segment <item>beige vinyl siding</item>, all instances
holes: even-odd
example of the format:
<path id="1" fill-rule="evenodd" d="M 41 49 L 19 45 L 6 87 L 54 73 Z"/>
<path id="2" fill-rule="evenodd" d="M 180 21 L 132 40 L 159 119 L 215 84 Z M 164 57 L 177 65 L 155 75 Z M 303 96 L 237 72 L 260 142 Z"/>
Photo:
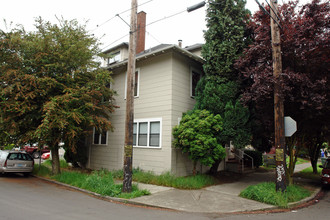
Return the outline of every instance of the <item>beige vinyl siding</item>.
<path id="1" fill-rule="evenodd" d="M 171 68 L 172 65 L 171 54 L 165 54 L 147 60 L 147 62 L 139 62 L 138 65 L 140 69 L 140 96 L 134 100 L 134 115 L 135 119 L 140 119 L 161 118 L 162 131 L 161 136 L 161 148 L 134 147 L 133 152 L 133 167 L 138 167 L 143 170 L 154 171 L 157 175 L 170 170 L 171 168 L 171 134 L 170 130 L 171 124 L 171 83 L 172 79 Z"/>
<path id="2" fill-rule="evenodd" d="M 190 95 L 190 72 L 192 67 L 201 71 L 201 65 L 196 63 L 190 59 L 189 59 L 178 54 L 175 54 L 174 58 L 173 71 L 175 74 L 173 75 L 172 88 L 173 93 L 172 96 L 172 118 L 171 122 L 173 127 L 178 124 L 178 119 L 182 117 L 182 113 L 187 111 L 193 109 L 195 101 Z M 192 173 L 192 161 L 189 159 L 187 154 L 183 154 L 180 149 L 175 149 L 173 145 L 172 154 L 172 171 L 175 175 L 180 176 L 184 176 L 188 175 Z M 173 137 L 170 138 L 173 139 Z"/>
<path id="3" fill-rule="evenodd" d="M 124 134 L 125 126 L 124 128 L 125 114 L 125 103 L 124 96 L 125 74 L 113 73 L 112 77 L 114 81 L 111 87 L 117 92 L 118 96 L 115 96 L 115 104 L 119 106 L 111 116 L 111 121 L 114 128 L 114 132 L 108 131 L 108 142 L 106 146 L 92 145 L 92 148 L 90 152 L 90 168 L 99 170 L 100 169 L 117 170 L 123 168 L 123 154 L 124 138 Z"/>
<path id="4" fill-rule="evenodd" d="M 164 54 L 148 60 L 148 62 L 137 62 L 137 67 L 140 71 L 140 80 L 139 97 L 134 99 L 134 119 L 141 119 L 160 118 L 162 121 L 161 148 L 148 148 L 134 147 L 133 152 L 133 167 L 154 172 L 158 174 L 171 170 L 171 88 L 172 76 L 171 72 L 172 66 L 171 54 Z M 112 116 L 112 121 L 114 128 L 114 132 L 109 132 L 108 141 L 108 146 L 99 146 L 93 145 L 90 164 L 92 169 L 106 168 L 111 170 L 116 169 L 122 169 L 123 163 L 123 156 L 125 112 L 126 107 L 125 94 L 125 90 L 126 68 L 121 68 L 119 72 L 115 72 L 113 76 L 114 82 L 112 87 L 119 95 L 115 97 L 116 101 L 116 105 L 120 106 Z"/>
<path id="5" fill-rule="evenodd" d="M 173 148 L 172 143 L 173 138 L 172 133 L 173 127 L 178 124 L 178 118 L 182 118 L 182 113 L 192 109 L 196 101 L 190 95 L 190 71 L 193 66 L 196 69 L 202 70 L 201 64 L 183 55 L 172 51 L 142 61 L 138 61 L 136 67 L 140 71 L 139 82 L 139 97 L 134 98 L 134 118 L 140 120 L 157 119 L 161 119 L 161 143 L 159 148 L 137 147 L 133 147 L 133 167 L 148 171 L 152 171 L 158 174 L 169 171 L 178 176 L 184 176 L 192 173 L 192 163 L 186 154 L 182 154 L 181 150 Z M 123 152 L 125 128 L 124 129 L 126 104 L 125 97 L 125 93 L 126 67 L 122 67 L 115 70 L 113 76 L 114 82 L 111 87 L 117 92 L 116 103 L 120 108 L 116 110 L 111 119 L 114 127 L 114 132 L 108 132 L 108 146 L 103 146 L 91 145 L 90 158 L 89 164 L 92 169 L 99 169 L 103 168 L 111 170 L 116 169 L 122 169 L 123 165 Z"/>

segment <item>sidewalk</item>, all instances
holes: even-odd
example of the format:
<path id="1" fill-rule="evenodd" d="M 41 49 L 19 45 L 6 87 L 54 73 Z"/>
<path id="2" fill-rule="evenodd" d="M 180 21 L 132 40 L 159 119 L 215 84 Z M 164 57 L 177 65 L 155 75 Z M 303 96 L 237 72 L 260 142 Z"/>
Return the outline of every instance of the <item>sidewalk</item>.
<path id="1" fill-rule="evenodd" d="M 138 183 L 138 187 L 141 189 L 148 189 L 151 193 L 151 195 L 128 200 L 128 202 L 143 205 L 190 212 L 213 213 L 226 213 L 250 211 L 258 210 L 273 209 L 277 207 L 270 205 L 239 197 L 239 193 L 248 186 L 262 182 L 269 181 L 275 181 L 275 172 L 262 172 L 264 173 L 254 172 L 256 173 L 244 174 L 240 180 L 236 182 L 212 186 L 199 190 L 181 190 L 173 188 Z M 307 164 L 296 165 L 295 173 L 310 166 L 308 162 Z M 319 192 L 320 188 L 315 188 L 315 192 Z"/>
<path id="2" fill-rule="evenodd" d="M 264 182 L 275 181 L 275 171 L 273 172 L 256 172 L 247 174 L 243 174 L 239 180 L 229 183 L 221 184 L 208 187 L 198 190 L 182 190 L 173 188 L 140 183 L 137 183 L 140 189 L 146 189 L 150 191 L 151 195 L 130 199 L 112 198 L 114 197 L 100 196 L 113 201 L 138 205 L 161 208 L 180 211 L 202 213 L 229 213 L 253 211 L 264 210 L 277 209 L 276 206 L 266 204 L 251 200 L 246 199 L 239 197 L 239 193 L 248 186 Z M 310 197 L 299 202 L 303 203 L 311 200 L 320 192 L 321 188 L 319 184 L 305 179 L 297 179 L 301 182 L 302 181 L 312 189 L 314 189 L 314 194 Z M 98 197 L 100 195 L 92 192 L 62 183 L 40 177 L 39 178 L 75 189 Z M 298 172 L 310 166 L 310 162 L 304 164 L 296 165 L 295 172 Z"/>

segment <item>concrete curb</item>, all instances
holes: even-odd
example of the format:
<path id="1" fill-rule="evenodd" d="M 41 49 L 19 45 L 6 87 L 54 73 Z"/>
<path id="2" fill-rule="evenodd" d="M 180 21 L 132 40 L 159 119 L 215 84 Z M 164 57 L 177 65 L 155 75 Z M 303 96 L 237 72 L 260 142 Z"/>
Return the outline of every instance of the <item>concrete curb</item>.
<path id="1" fill-rule="evenodd" d="M 188 212 L 188 211 L 174 209 L 157 205 L 152 205 L 130 200 L 131 199 L 126 199 L 114 197 L 106 196 L 77 187 L 50 179 L 38 176 L 31 175 L 42 180 L 55 184 L 76 190 L 93 196 L 99 199 L 122 204 L 126 205 L 130 205 L 149 208 L 159 209 L 171 211 Z M 318 198 L 322 191 L 322 188 L 317 188 L 311 196 L 297 202 L 290 203 L 288 208 L 281 208 L 274 206 L 274 207 L 255 209 L 253 210 L 221 212 L 195 212 L 198 213 L 205 213 L 212 214 L 210 213 L 219 214 L 238 214 L 259 213 L 282 212 L 286 212 L 294 209 L 308 206 L 314 204 L 310 202 Z"/>
<path id="2" fill-rule="evenodd" d="M 159 206 L 146 204 L 134 201 L 132 201 L 128 199 L 113 197 L 108 196 L 104 196 L 100 194 L 90 191 L 77 187 L 64 183 L 60 182 L 50 179 L 34 175 L 30 175 L 32 176 L 48 182 L 62 186 L 76 190 L 93 196 L 103 200 L 105 200 L 117 203 L 125 204 L 125 205 L 129 204 L 131 205 L 144 207 L 161 209 L 166 210 L 175 211 L 179 211 L 177 210 Z"/>
<path id="3" fill-rule="evenodd" d="M 319 193 L 320 194 L 322 190 L 321 186 L 320 188 L 317 188 L 312 195 L 301 200 L 296 202 L 289 203 L 288 205 L 289 207 L 287 208 L 291 209 L 294 208 L 303 204 L 306 204 L 319 197 Z"/>

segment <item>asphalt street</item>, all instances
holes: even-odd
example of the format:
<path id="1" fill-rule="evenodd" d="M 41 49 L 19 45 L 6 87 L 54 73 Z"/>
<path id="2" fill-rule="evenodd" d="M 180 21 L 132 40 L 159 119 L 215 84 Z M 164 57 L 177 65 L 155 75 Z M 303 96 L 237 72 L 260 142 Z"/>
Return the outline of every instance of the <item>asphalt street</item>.
<path id="1" fill-rule="evenodd" d="M 5 175 L 0 177 L 0 209 L 1 219 L 5 220 L 42 219 L 56 220 L 79 219 L 85 220 L 112 219 L 134 220 L 145 219 L 158 219 L 156 220 L 169 219 L 174 220 L 179 219 L 181 220 L 228 219 L 297 219 L 301 220 L 308 219 L 322 219 L 329 215 L 329 205 L 330 199 L 328 191 L 325 191 L 324 196 L 320 201 L 306 208 L 280 213 L 246 214 L 209 214 L 191 213 L 142 207 L 132 205 L 116 203 L 99 199 L 87 194 L 72 189 L 47 182 L 33 177 L 25 178 L 19 175 Z"/>

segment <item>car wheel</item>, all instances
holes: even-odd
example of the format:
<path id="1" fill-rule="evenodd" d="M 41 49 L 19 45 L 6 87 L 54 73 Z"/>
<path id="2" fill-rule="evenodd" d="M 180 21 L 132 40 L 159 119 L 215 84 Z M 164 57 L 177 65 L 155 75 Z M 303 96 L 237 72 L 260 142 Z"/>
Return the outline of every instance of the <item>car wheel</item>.
<path id="1" fill-rule="evenodd" d="M 32 155 L 34 159 L 38 159 L 40 156 L 40 152 L 35 151 Z"/>

